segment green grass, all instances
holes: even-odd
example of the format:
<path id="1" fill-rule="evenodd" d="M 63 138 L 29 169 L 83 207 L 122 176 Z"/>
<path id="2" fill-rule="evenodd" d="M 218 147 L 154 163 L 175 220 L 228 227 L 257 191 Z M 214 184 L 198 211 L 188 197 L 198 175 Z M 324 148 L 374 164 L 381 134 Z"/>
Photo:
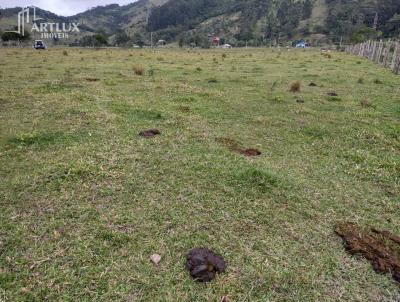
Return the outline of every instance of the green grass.
<path id="1" fill-rule="evenodd" d="M 363 227 L 372 226 L 400 234 L 400 118 L 400 92 L 399 77 L 372 63 L 343 53 L 332 53 L 332 59 L 325 58 L 316 51 L 275 51 L 257 49 L 224 51 L 146 50 L 106 50 L 68 49 L 68 56 L 63 56 L 63 48 L 44 51 L 0 49 L 0 297 L 10 301 L 219 301 L 226 295 L 233 301 L 397 301 L 399 286 L 388 276 L 376 274 L 364 259 L 347 255 L 333 230 L 338 221 L 354 221 Z M 210 248 L 223 255 L 227 263 L 227 271 L 209 284 L 194 283 L 184 268 L 186 252 L 197 246 Z M 247 158 L 220 142 L 222 137 L 244 148 L 258 148 L 262 156 Z M 139 131 L 158 128 L 162 134 L 152 139 L 138 137 Z M 150 257 L 155 252 L 163 257 L 158 267 L 151 263 Z M 300 92 L 290 92 L 290 85 L 298 80 L 301 84 Z M 132 66 L 143 66 L 142 76 L 135 75 Z M 373 106 L 363 106 L 359 102 L 367 99 Z M 339 97 L 328 97 L 333 90 Z"/>

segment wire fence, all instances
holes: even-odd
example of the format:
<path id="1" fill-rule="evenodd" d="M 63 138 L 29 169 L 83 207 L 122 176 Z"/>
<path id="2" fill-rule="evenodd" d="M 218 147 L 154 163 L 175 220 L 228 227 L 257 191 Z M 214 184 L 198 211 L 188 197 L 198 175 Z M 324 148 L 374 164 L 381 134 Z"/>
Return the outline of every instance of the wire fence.
<path id="1" fill-rule="evenodd" d="M 365 42 L 349 46 L 346 47 L 345 51 L 353 54 L 358 56 L 365 57 L 374 62 L 382 65 L 386 67 L 391 69 L 395 74 L 400 74 L 400 42 L 391 40 L 385 41 L 381 40 L 377 41 L 370 40 Z"/>

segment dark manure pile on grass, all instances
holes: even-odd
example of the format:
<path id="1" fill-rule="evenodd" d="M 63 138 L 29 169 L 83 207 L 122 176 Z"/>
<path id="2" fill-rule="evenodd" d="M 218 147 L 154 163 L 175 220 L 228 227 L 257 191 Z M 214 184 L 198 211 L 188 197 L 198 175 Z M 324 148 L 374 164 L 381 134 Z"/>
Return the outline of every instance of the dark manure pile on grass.
<path id="1" fill-rule="evenodd" d="M 358 226 L 352 223 L 344 223 L 338 225 L 335 229 L 336 234 L 340 236 L 344 241 L 345 249 L 351 254 L 360 254 L 368 260 L 372 265 L 375 271 L 379 273 L 391 273 L 393 277 L 396 281 L 400 282 L 400 236 L 394 235 L 387 231 L 383 231 L 372 228 L 367 230 L 360 229 Z"/>
<path id="2" fill-rule="evenodd" d="M 148 129 L 150 130 L 145 130 L 140 132 L 139 135 L 140 136 L 144 137 L 145 138 L 149 138 L 153 137 L 157 135 L 159 135 L 162 133 L 159 130 L 155 129 Z"/>
<path id="3" fill-rule="evenodd" d="M 223 258 L 212 251 L 208 249 L 204 248 L 195 248 L 189 252 L 187 256 L 186 267 L 190 274 L 196 281 L 203 282 L 207 282 L 212 281 L 215 277 L 217 273 L 223 273 L 226 268 L 226 264 Z"/>
<path id="4" fill-rule="evenodd" d="M 261 152 L 257 149 L 250 148 L 248 149 L 240 150 L 240 153 L 246 156 L 257 156 L 261 155 Z"/>

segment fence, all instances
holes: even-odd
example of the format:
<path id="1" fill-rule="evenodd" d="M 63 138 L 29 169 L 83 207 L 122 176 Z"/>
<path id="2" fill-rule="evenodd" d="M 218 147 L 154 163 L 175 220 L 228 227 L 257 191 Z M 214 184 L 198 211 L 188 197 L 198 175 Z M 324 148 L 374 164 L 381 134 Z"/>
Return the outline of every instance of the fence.
<path id="1" fill-rule="evenodd" d="M 392 70 L 396 74 L 400 74 L 400 42 L 396 41 L 381 41 L 373 41 L 371 40 L 366 42 L 354 45 L 347 46 L 345 50 L 349 53 L 360 56 L 365 57 Z"/>

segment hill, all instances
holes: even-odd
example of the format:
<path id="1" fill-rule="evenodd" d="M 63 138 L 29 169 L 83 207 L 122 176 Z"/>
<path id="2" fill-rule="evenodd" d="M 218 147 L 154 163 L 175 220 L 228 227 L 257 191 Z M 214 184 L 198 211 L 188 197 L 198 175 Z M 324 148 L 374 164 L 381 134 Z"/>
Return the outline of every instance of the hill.
<path id="1" fill-rule="evenodd" d="M 338 42 L 358 42 L 369 38 L 390 37 L 398 37 L 400 33 L 400 2 L 396 0 L 254 0 L 247 1 L 240 0 L 142 0 L 122 6 L 115 4 L 97 7 L 71 17 L 61 17 L 47 11 L 39 9 L 38 14 L 47 20 L 54 22 L 79 22 L 81 33 L 76 39 L 81 39 L 86 36 L 101 33 L 107 36 L 110 43 L 150 43 L 150 36 L 149 32 L 153 32 L 154 40 L 163 39 L 169 42 L 178 41 L 183 44 L 194 44 L 205 47 L 209 46 L 210 36 L 217 35 L 225 42 L 238 46 L 247 44 L 256 46 L 260 45 L 279 44 L 283 45 L 299 39 L 308 39 L 312 44 Z M 1 10 L 0 29 L 4 30 L 16 25 L 16 15 L 20 8 Z"/>

